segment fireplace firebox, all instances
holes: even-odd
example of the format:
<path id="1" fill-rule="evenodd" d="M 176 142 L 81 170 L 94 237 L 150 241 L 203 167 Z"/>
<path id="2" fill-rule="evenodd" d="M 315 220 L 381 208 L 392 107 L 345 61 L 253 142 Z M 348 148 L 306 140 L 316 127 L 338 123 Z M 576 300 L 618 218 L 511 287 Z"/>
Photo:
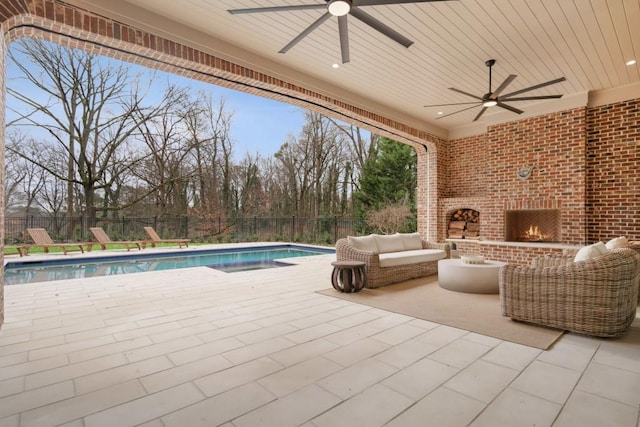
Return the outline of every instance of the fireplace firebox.
<path id="1" fill-rule="evenodd" d="M 505 240 L 513 242 L 561 242 L 561 213 L 560 209 L 528 209 L 526 210 L 509 210 L 505 211 Z"/>

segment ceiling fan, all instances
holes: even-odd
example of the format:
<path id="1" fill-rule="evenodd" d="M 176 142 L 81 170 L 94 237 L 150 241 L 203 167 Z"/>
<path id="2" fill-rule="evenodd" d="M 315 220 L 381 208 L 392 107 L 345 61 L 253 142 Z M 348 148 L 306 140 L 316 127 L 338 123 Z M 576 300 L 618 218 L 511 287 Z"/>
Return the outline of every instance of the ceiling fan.
<path id="1" fill-rule="evenodd" d="M 498 88 L 492 91 L 492 68 L 496 61 L 495 59 L 489 59 L 484 63 L 489 69 L 489 91 L 485 94 L 481 96 L 477 96 L 459 89 L 451 87 L 449 89 L 476 99 L 478 101 L 472 102 L 426 105 L 425 107 L 436 107 L 458 105 L 465 105 L 474 104 L 470 107 L 466 108 L 445 115 L 441 115 L 438 119 L 453 115 L 480 106 L 484 106 L 476 116 L 473 121 L 477 121 L 485 112 L 489 108 L 496 106 L 522 115 L 523 111 L 504 103 L 507 102 L 552 99 L 560 98 L 564 95 L 552 95 L 532 96 L 516 97 L 516 95 L 565 81 L 565 77 L 562 77 L 512 92 L 505 95 L 500 95 L 504 90 L 517 76 L 515 75 L 509 75 Z"/>
<path id="2" fill-rule="evenodd" d="M 347 19 L 347 15 L 351 15 L 371 27 L 407 48 L 413 44 L 411 40 L 362 10 L 361 6 L 370 6 L 446 1 L 452 0 L 324 0 L 324 3 L 315 4 L 279 6 L 237 9 L 227 10 L 232 14 L 239 14 L 292 11 L 326 9 L 325 13 L 280 50 L 279 53 L 285 53 L 331 17 L 336 15 L 338 22 L 342 63 L 349 63 L 349 45 Z"/>

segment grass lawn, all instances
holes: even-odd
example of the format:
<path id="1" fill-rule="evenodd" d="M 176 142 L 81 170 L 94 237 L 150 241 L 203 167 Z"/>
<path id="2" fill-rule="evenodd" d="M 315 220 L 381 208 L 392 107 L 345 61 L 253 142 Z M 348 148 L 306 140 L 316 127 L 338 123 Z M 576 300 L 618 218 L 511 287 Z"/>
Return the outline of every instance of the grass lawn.
<path id="1" fill-rule="evenodd" d="M 4 247 L 4 255 L 19 255 L 16 245 L 9 245 Z M 29 255 L 40 254 L 45 254 L 43 247 L 34 247 L 29 249 Z M 106 245 L 106 250 L 125 249 L 125 245 L 115 243 Z M 177 244 L 169 243 L 158 243 L 155 247 L 173 247 L 178 248 Z M 58 247 L 53 247 L 49 249 L 49 253 L 63 253 L 62 249 Z M 196 246 L 205 244 L 207 243 L 200 243 L 190 242 L 189 245 L 192 246 Z M 93 246 L 93 251 L 101 251 L 100 247 L 97 244 Z M 132 249 L 132 252 L 136 250 L 137 249 Z M 74 245 L 70 242 L 70 246 Z M 87 252 L 85 249 L 85 253 Z"/>

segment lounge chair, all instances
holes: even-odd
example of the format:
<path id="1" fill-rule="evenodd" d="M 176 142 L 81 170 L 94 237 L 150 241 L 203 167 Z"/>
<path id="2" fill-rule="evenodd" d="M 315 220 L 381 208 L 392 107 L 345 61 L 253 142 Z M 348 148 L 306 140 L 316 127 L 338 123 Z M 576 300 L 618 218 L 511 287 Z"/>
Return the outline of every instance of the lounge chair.
<path id="1" fill-rule="evenodd" d="M 162 239 L 156 232 L 153 227 L 144 227 L 145 231 L 151 240 L 147 243 L 150 243 L 152 247 L 155 247 L 156 243 L 174 243 L 178 244 L 180 248 L 184 245 L 187 247 L 190 239 Z"/>
<path id="2" fill-rule="evenodd" d="M 107 244 L 119 244 L 124 245 L 128 252 L 131 247 L 137 247 L 139 251 L 145 247 L 145 242 L 141 241 L 112 241 L 105 231 L 100 227 L 91 227 L 90 230 L 93 235 L 100 246 L 102 250 L 105 250 Z"/>
<path id="3" fill-rule="evenodd" d="M 28 228 L 27 231 L 34 242 L 32 245 L 26 244 L 17 246 L 20 256 L 26 256 L 31 248 L 36 247 L 42 247 L 45 253 L 48 253 L 50 248 L 54 247 L 61 248 L 65 255 L 71 251 L 78 250 L 84 253 L 84 249 L 83 246 L 87 246 L 87 250 L 90 251 L 93 244 L 92 242 L 74 243 L 55 243 L 48 234 L 48 232 L 43 228 Z"/>
<path id="4" fill-rule="evenodd" d="M 631 248 L 616 248 L 604 254 L 592 254 L 593 257 L 575 262 L 573 257 L 559 256 L 546 256 L 534 259 L 532 266 L 508 265 L 500 268 L 499 289 L 502 315 L 517 320 L 599 337 L 613 337 L 623 335 L 636 318 L 638 299 L 638 284 L 640 280 L 640 256 Z"/>

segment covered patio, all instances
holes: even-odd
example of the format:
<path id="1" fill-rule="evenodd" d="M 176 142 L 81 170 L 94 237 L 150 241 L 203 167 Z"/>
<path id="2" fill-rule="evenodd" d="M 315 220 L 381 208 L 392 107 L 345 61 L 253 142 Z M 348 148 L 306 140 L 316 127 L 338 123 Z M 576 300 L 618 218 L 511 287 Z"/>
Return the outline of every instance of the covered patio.
<path id="1" fill-rule="evenodd" d="M 296 266 L 228 274 L 207 267 L 9 286 L 5 287 L 5 322 L 0 333 L 0 426 L 211 426 L 298 425 L 317 426 L 364 425 L 505 426 L 637 426 L 640 401 L 640 324 L 638 320 L 623 339 L 609 340 L 566 334 L 549 350 L 545 351 L 315 293 L 330 288 L 332 254 L 295 259 Z"/>
<path id="2" fill-rule="evenodd" d="M 605 340 L 566 333 L 550 350 L 545 351 L 315 293 L 330 286 L 331 254 L 295 261 L 300 265 L 279 269 L 227 274 L 206 268 L 0 287 L 0 395 L 0 426 L 63 425 L 67 426 L 324 425 L 621 426 L 640 427 L 640 326 L 637 321 L 623 339 Z M 623 234 L 640 239 L 640 218 L 634 214 L 612 225 L 611 214 L 638 201 L 638 135 L 626 126 L 639 120 L 640 78 L 637 66 L 624 66 L 627 53 L 638 52 L 629 31 L 640 25 L 637 1 L 551 2 L 519 7 L 509 2 L 445 1 L 439 15 L 416 14 L 412 6 L 386 7 L 378 14 L 398 28 L 412 29 L 417 45 L 407 58 L 397 48 L 365 35 L 366 49 L 353 41 L 351 68 L 343 64 L 340 74 L 330 74 L 337 34 L 327 31 L 307 50 L 278 54 L 279 47 L 300 32 L 286 17 L 233 20 L 225 11 L 239 3 L 234 0 L 212 2 L 206 13 L 196 13 L 201 2 L 162 2 L 139 0 L 4 0 L 0 2 L 2 65 L 9 42 L 21 37 L 34 36 L 309 108 L 411 145 L 418 155 L 418 232 L 429 240 L 444 241 L 449 211 L 467 207 L 482 212 L 481 235 L 500 239 L 504 209 L 561 208 L 570 219 L 561 240 L 578 245 Z M 482 123 L 472 122 L 475 111 L 440 120 L 432 109 L 426 116 L 424 104 L 451 101 L 449 86 L 484 90 L 488 57 L 497 57 L 502 80 L 510 73 L 522 73 L 522 87 L 565 75 L 568 81 L 556 87 L 566 95 L 555 104 L 526 104 L 524 115 L 486 114 Z M 445 45 L 435 25 L 464 22 L 478 25 L 457 28 Z M 512 255 L 512 249 L 494 245 L 489 257 Z M 531 179 L 520 181 L 515 172 L 531 167 Z M 244 7 L 266 5 L 267 1 L 245 0 Z M 514 36 L 527 23 L 535 27 Z M 545 21 L 556 30 L 544 32 Z M 528 252 L 517 261 L 529 261 Z"/>

